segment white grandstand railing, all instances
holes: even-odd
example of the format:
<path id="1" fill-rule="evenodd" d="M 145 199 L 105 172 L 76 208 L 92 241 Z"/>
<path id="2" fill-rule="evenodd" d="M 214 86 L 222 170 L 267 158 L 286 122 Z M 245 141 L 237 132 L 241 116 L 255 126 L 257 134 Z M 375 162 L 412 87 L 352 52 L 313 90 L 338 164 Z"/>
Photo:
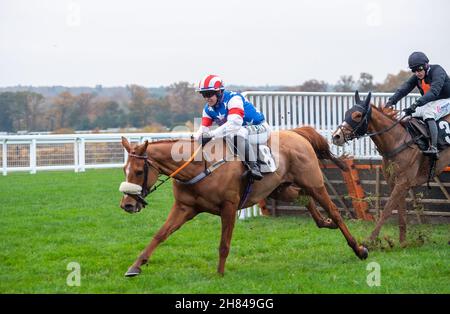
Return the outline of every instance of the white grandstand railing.
<path id="1" fill-rule="evenodd" d="M 295 92 L 247 91 L 242 94 L 260 110 L 264 114 L 267 121 L 275 130 L 284 130 L 306 125 L 312 126 L 331 142 L 331 136 L 333 132 L 343 120 L 346 111 L 354 105 L 354 93 L 347 92 L 343 93 L 333 92 Z M 331 146 L 332 151 L 336 154 L 346 153 L 353 156 L 358 159 L 381 159 L 374 144 L 370 138 L 362 138 L 364 139 L 355 140 L 347 144 L 343 147 Z M 420 94 L 410 94 L 402 99 L 395 108 L 401 110 L 411 105 Z M 388 98 L 394 93 L 372 93 L 371 103 L 378 104 L 387 102 Z M 368 93 L 360 93 L 362 100 Z"/>

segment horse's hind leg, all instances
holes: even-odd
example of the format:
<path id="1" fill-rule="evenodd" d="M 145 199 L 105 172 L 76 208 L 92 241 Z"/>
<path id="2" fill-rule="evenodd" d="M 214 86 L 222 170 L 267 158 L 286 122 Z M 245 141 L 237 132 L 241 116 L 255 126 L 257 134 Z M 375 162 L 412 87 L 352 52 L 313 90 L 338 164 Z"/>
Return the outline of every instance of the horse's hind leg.
<path id="1" fill-rule="evenodd" d="M 158 245 L 164 241 L 174 232 L 178 229 L 187 221 L 191 219 L 197 215 L 197 212 L 193 208 L 180 205 L 181 204 L 174 204 L 165 223 L 164 224 L 153 238 L 149 245 L 148 245 L 133 264 L 128 270 L 124 276 L 130 277 L 138 275 L 141 271 L 140 267 L 145 264 L 146 264 L 151 255 Z"/>
<path id="2" fill-rule="evenodd" d="M 314 201 L 310 196 L 309 199 L 308 204 L 306 204 L 306 207 L 309 211 L 316 224 L 319 228 L 322 228 L 337 229 L 338 227 L 334 222 L 332 219 L 323 217 L 317 208 Z"/>
<path id="3" fill-rule="evenodd" d="M 349 231 L 340 214 L 335 204 L 331 200 L 325 187 L 324 186 L 316 188 L 307 188 L 308 193 L 327 211 L 330 217 L 333 221 L 339 228 L 346 239 L 348 244 L 353 250 L 357 256 L 361 259 L 367 258 L 368 254 L 368 250 L 363 246 L 359 245 Z"/>
<path id="4" fill-rule="evenodd" d="M 272 197 L 278 200 L 290 202 L 294 201 L 301 196 L 306 196 L 309 202 L 305 205 L 314 220 L 316 224 L 320 228 L 325 228 L 336 229 L 337 225 L 329 218 L 324 218 L 316 207 L 314 200 L 310 196 L 305 194 L 303 190 L 295 186 L 291 185 L 283 186 L 279 187 L 273 192 Z"/>

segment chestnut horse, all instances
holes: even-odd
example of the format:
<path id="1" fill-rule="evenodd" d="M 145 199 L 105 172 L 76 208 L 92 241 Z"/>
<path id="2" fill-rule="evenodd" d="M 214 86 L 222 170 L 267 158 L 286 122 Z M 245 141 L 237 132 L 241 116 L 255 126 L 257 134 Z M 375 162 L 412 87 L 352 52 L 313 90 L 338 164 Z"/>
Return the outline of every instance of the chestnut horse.
<path id="1" fill-rule="evenodd" d="M 393 210 L 397 209 L 399 225 L 399 239 L 402 246 L 406 245 L 406 198 L 408 191 L 412 188 L 420 186 L 427 182 L 430 169 L 430 158 L 424 155 L 417 145 L 413 141 L 411 136 L 397 118 L 398 111 L 383 106 L 377 107 L 370 104 L 371 92 L 364 101 L 360 100 L 358 92 L 355 92 L 355 105 L 345 113 L 345 120 L 333 134 L 333 141 L 335 145 L 341 146 L 348 141 L 365 136 L 370 136 L 382 157 L 383 173 L 391 190 L 391 194 L 373 231 L 370 236 L 369 241 L 373 242 L 378 236 L 381 229 L 387 218 L 391 215 Z M 450 149 L 445 149 L 440 155 L 440 159 L 436 162 L 435 174 L 439 175 L 450 162 Z M 450 121 L 447 115 L 446 120 Z"/>
<path id="2" fill-rule="evenodd" d="M 194 184 L 183 183 L 195 177 L 208 166 L 221 159 L 227 147 L 211 152 L 208 161 L 201 156 L 201 161 L 195 159 L 187 164 L 186 160 L 199 148 L 199 144 L 192 140 L 165 140 L 133 146 L 123 137 L 122 144 L 130 156 L 124 167 L 126 179 L 122 184 L 133 190 L 123 196 L 120 206 L 129 213 L 139 212 L 145 203 L 144 199 L 161 174 L 173 177 L 173 190 L 175 201 L 166 221 L 134 263 L 126 272 L 125 276 L 135 276 L 141 272 L 141 266 L 147 263 L 155 248 L 186 222 L 202 212 L 207 212 L 221 217 L 222 230 L 219 251 L 218 273 L 224 275 L 226 259 L 229 253 L 231 240 L 237 212 L 248 179 L 243 176 L 244 168 L 241 161 L 227 161 L 202 180 Z M 318 159 L 329 159 L 341 167 L 345 167 L 343 162 L 331 154 L 327 140 L 309 126 L 287 131 L 272 132 L 268 143 L 276 160 L 278 160 L 278 169 L 273 173 L 265 174 L 262 180 L 254 182 L 250 193 L 241 208 L 249 207 L 270 195 L 286 200 L 293 200 L 303 193 L 309 196 L 308 208 L 319 227 L 339 228 L 356 255 L 361 259 L 367 258 L 368 250 L 354 239 L 343 220 L 337 208 L 330 198 L 325 187 Z M 323 207 L 331 219 L 324 219 L 315 206 L 315 200 Z M 172 158 L 173 150 L 177 151 L 181 148 L 184 159 Z M 205 150 L 216 141 L 211 141 L 203 148 Z"/>

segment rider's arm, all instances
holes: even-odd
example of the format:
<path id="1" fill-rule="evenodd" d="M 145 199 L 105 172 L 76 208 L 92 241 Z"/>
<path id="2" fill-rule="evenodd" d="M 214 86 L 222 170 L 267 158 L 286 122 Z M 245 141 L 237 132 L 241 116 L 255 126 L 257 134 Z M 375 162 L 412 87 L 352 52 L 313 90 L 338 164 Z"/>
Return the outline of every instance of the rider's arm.
<path id="1" fill-rule="evenodd" d="M 207 132 L 210 130 L 210 126 L 212 125 L 213 121 L 213 120 L 208 114 L 206 111 L 206 109 L 204 109 L 202 114 L 202 118 L 201 125 L 197 131 L 194 136 L 195 139 L 198 139 L 202 133 Z"/>
<path id="2" fill-rule="evenodd" d="M 447 75 L 445 71 L 442 67 L 438 66 L 437 66 L 433 70 L 431 78 L 431 83 L 430 90 L 424 95 L 417 100 L 416 103 L 418 106 L 422 106 L 428 103 L 429 102 L 436 100 L 441 92 L 443 86 L 445 82 Z"/>
<path id="3" fill-rule="evenodd" d="M 210 133 L 215 137 L 222 137 L 230 135 L 236 134 L 241 127 L 242 127 L 244 114 L 244 104 L 242 99 L 240 96 L 236 95 L 229 100 L 228 105 L 228 111 L 227 122 Z"/>
<path id="4" fill-rule="evenodd" d="M 397 90 L 392 97 L 389 98 L 389 102 L 393 105 L 394 105 L 400 100 L 407 95 L 415 88 L 417 83 L 417 79 L 415 75 L 413 75 L 403 84 Z"/>

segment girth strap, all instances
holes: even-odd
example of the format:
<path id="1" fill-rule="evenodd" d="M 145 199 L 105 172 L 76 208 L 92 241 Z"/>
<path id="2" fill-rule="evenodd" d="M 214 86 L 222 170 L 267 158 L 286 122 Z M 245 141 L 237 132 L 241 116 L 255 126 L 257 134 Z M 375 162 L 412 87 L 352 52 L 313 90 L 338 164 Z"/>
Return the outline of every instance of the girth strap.
<path id="1" fill-rule="evenodd" d="M 419 135 L 404 143 L 398 147 L 391 151 L 385 154 L 382 156 L 388 159 L 393 157 L 405 149 L 409 147 L 409 145 L 414 144 L 416 141 L 417 140 L 424 136 L 423 135 Z"/>
<path id="2" fill-rule="evenodd" d="M 241 197 L 238 207 L 238 210 L 242 209 L 243 206 L 247 200 L 249 195 L 250 195 L 252 186 L 254 182 L 254 179 L 250 176 L 248 176 L 248 179 L 246 187 L 242 196 Z"/>

